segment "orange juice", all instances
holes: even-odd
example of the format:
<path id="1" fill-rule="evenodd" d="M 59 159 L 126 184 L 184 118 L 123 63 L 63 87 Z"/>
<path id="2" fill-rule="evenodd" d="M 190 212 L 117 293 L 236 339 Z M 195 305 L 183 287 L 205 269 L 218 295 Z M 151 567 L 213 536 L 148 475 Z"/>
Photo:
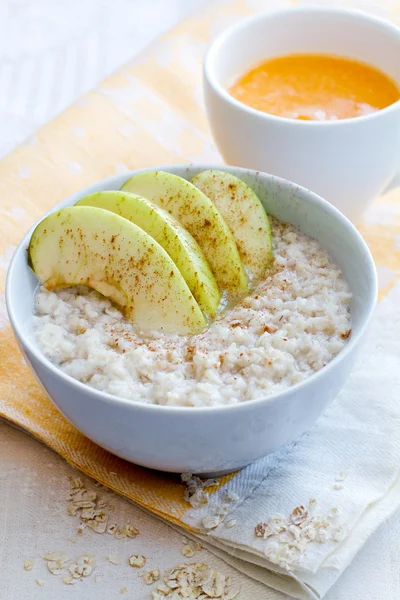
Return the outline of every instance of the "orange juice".
<path id="1" fill-rule="evenodd" d="M 335 56 L 307 54 L 295 54 L 271 59 L 252 69 L 241 77 L 229 90 L 236 99 L 253 108 L 273 115 L 300 120 L 328 120 L 345 119 L 362 116 L 384 108 L 400 99 L 400 89 L 388 76 L 374 67 L 354 60 Z"/>

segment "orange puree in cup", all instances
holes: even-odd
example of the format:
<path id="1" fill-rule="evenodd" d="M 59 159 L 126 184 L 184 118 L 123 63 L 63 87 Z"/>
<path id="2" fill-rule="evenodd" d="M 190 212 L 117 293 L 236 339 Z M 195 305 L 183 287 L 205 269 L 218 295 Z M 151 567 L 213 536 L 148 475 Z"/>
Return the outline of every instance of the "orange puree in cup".
<path id="1" fill-rule="evenodd" d="M 306 54 L 284 56 L 268 60 L 243 75 L 229 90 L 236 99 L 255 109 L 278 116 L 295 119 L 308 120 L 330 120 L 345 119 L 365 115 L 384 108 L 400 99 L 400 91 L 396 84 L 382 72 L 372 66 L 350 59 L 333 56 Z"/>

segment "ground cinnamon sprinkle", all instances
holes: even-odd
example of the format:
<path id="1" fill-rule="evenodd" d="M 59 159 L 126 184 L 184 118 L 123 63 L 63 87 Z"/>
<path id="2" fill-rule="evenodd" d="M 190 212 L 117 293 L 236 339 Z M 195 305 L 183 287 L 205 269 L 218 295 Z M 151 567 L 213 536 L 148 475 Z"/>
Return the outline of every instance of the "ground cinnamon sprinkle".
<path id="1" fill-rule="evenodd" d="M 350 305 L 351 295 L 340 270 L 317 242 L 301 234 L 293 227 L 271 219 L 275 258 L 272 267 L 252 293 L 236 304 L 228 298 L 227 308 L 220 311 L 215 320 L 201 333 L 192 337 L 137 330 L 107 299 L 85 289 L 61 290 L 50 292 L 43 289 L 37 294 L 35 324 L 37 340 L 44 353 L 66 373 L 96 388 L 114 395 L 145 403 L 197 406 L 231 404 L 268 396 L 303 380 L 326 365 L 344 346 L 351 333 Z"/>

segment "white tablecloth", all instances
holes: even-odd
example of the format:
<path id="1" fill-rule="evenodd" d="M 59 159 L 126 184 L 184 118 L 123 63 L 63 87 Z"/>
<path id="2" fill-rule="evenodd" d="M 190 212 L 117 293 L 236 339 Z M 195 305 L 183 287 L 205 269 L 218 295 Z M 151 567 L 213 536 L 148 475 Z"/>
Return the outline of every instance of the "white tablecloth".
<path id="1" fill-rule="evenodd" d="M 80 537 L 76 536 L 77 520 L 67 515 L 68 476 L 75 471 L 56 455 L 31 438 L 5 424 L 0 422 L 0 600 L 70 599 L 87 600 L 93 596 L 100 600 L 121 597 L 138 600 L 149 596 L 150 588 L 142 583 L 135 570 L 125 565 L 128 555 L 140 552 L 147 557 L 149 567 L 164 569 L 183 561 L 181 536 L 168 527 L 123 499 L 114 496 L 116 520 L 131 521 L 141 532 L 135 540 L 121 540 L 87 531 Z M 150 41 L 177 21 L 212 0 L 7 0 L 0 1 L 0 156 L 12 150 L 16 145 L 145 46 Z M 377 531 L 325 600 L 398 600 L 400 596 L 400 519 L 396 516 Z M 97 573 L 103 580 L 95 585 L 93 577 L 70 587 L 48 572 L 42 557 L 45 552 L 55 550 L 64 551 L 72 557 L 87 552 L 95 556 Z M 213 564 L 241 584 L 243 600 L 286 600 L 282 596 L 244 577 L 204 550 L 194 557 Z M 121 565 L 111 565 L 106 558 L 111 552 L 121 557 Z M 23 571 L 23 561 L 30 558 L 34 561 L 32 571 Z M 44 587 L 37 586 L 36 579 L 43 579 Z M 126 595 L 120 596 L 125 587 Z"/>

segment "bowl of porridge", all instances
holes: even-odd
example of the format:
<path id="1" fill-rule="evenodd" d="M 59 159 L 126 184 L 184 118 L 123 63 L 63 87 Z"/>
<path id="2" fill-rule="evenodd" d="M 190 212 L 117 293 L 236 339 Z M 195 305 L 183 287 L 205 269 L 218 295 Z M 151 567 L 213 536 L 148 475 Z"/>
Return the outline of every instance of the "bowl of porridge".
<path id="1" fill-rule="evenodd" d="M 90 186 L 60 203 L 26 234 L 13 257 L 7 278 L 6 299 L 11 323 L 22 352 L 50 398 L 68 420 L 93 441 L 122 458 L 146 467 L 173 472 L 220 473 L 236 470 L 290 442 L 308 430 L 344 384 L 359 354 L 376 301 L 377 286 L 374 262 L 360 234 L 338 210 L 308 190 L 264 173 L 231 167 L 173 165 L 115 176 Z"/>

